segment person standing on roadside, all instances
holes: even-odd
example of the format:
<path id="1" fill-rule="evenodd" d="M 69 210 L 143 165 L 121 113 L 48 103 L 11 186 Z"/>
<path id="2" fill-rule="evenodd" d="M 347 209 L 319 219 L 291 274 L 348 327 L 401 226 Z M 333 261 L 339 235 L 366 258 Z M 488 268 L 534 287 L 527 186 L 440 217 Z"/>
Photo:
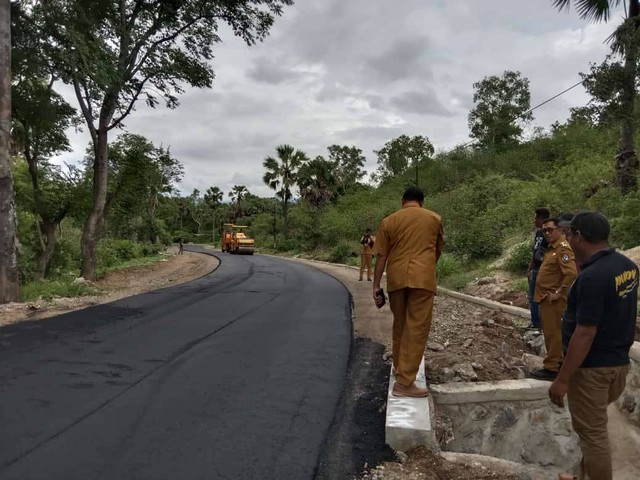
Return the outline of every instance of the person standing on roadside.
<path id="1" fill-rule="evenodd" d="M 441 216 L 431 211 L 423 208 L 424 194 L 418 187 L 408 187 L 402 198 L 402 208 L 384 219 L 376 237 L 375 252 L 377 256 L 373 285 L 373 297 L 377 306 L 384 304 L 384 294 L 380 290 L 381 281 L 386 265 L 390 308 L 393 314 L 393 329 L 392 338 L 395 381 L 392 391 L 393 396 L 410 397 L 426 397 L 429 393 L 427 389 L 420 388 L 414 383 L 423 357 L 431 325 L 434 297 L 436 293 L 436 264 L 441 255 L 443 246 L 443 233 Z"/>
<path id="2" fill-rule="evenodd" d="M 179 241 L 179 250 L 178 254 L 183 254 L 184 250 L 184 242 L 182 238 Z"/>
<path id="3" fill-rule="evenodd" d="M 574 254 L 564 235 L 562 228 L 558 226 L 559 220 L 555 218 L 549 218 L 542 224 L 542 230 L 548 243 L 547 249 L 537 277 L 534 296 L 534 301 L 539 303 L 542 328 L 547 354 L 544 360 L 544 368 L 532 371 L 530 376 L 543 380 L 553 380 L 556 376 L 563 361 L 562 348 L 562 330 L 561 321 L 566 307 L 568 291 L 577 274 Z"/>
<path id="4" fill-rule="evenodd" d="M 359 281 L 363 281 L 363 274 L 366 267 L 367 273 L 367 280 L 371 282 L 372 259 L 373 253 L 373 249 L 375 242 L 375 238 L 372 234 L 372 230 L 369 228 L 367 228 L 365 233 L 361 239 L 360 243 L 362 247 L 361 246 L 360 268 Z"/>
<path id="5" fill-rule="evenodd" d="M 563 365 L 549 390 L 550 400 L 557 405 L 564 408 L 564 396 L 568 395 L 568 403 L 574 429 L 578 435 L 583 456 L 578 477 L 563 474 L 558 478 L 565 480 L 576 478 L 583 480 L 612 480 L 612 460 L 607 428 L 607 406 L 618 399 L 624 390 L 629 366 L 629 351 L 634 342 L 637 314 L 637 296 L 640 273 L 635 263 L 623 255 L 608 247 L 609 223 L 604 215 L 594 212 L 578 212 L 567 226 L 569 230 L 568 239 L 581 265 L 581 271 L 569 292 L 567 308 L 562 323 L 563 347 L 565 354 Z"/>
<path id="6" fill-rule="evenodd" d="M 539 308 L 538 304 L 534 300 L 535 286 L 538 273 L 544 257 L 548 243 L 542 232 L 542 225 L 543 221 L 550 217 L 550 211 L 546 208 L 539 208 L 535 210 L 534 223 L 535 233 L 532 251 L 532 256 L 528 267 L 527 274 L 529 285 L 528 295 L 531 320 L 528 328 L 540 330 L 541 326 Z"/>

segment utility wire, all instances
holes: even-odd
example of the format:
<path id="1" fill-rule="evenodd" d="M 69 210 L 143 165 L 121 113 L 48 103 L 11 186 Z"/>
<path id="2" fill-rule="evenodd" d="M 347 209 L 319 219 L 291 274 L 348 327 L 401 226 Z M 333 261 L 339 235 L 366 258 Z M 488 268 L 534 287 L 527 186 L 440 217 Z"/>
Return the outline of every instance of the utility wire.
<path id="1" fill-rule="evenodd" d="M 550 102 L 580 85 L 584 83 L 586 79 L 583 79 L 559 93 L 537 105 L 531 108 L 526 112 L 523 115 L 530 113 L 542 106 Z M 472 140 L 460 146 L 459 148 L 464 148 L 467 146 L 477 142 L 477 140 Z"/>

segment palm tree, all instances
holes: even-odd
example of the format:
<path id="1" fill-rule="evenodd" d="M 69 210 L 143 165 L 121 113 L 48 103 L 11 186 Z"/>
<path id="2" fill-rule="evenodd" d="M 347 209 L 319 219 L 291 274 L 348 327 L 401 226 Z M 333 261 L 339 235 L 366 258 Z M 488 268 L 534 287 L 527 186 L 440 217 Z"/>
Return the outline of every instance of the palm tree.
<path id="1" fill-rule="evenodd" d="M 243 185 L 235 185 L 229 193 L 229 196 L 236 206 L 236 211 L 235 218 L 237 219 L 241 214 L 241 203 L 244 198 L 249 194 L 247 187 Z"/>
<path id="2" fill-rule="evenodd" d="M 267 171 L 263 177 L 263 181 L 272 189 L 276 191 L 276 195 L 282 200 L 283 206 L 283 221 L 284 219 L 283 231 L 284 237 L 288 238 L 288 207 L 292 197 L 291 190 L 297 182 L 298 170 L 308 159 L 307 155 L 303 152 L 289 145 L 281 145 L 276 148 L 277 158 L 269 156 L 264 160 L 263 165 Z"/>
<path id="3" fill-rule="evenodd" d="M 318 209 L 322 208 L 325 205 L 334 197 L 338 188 L 338 182 L 333 163 L 321 157 L 316 157 L 315 159 L 303 165 L 300 169 L 298 175 L 298 183 L 301 197 L 308 201 L 310 205 Z"/>
<path id="4" fill-rule="evenodd" d="M 16 214 L 13 189 L 12 162 L 10 149 L 11 141 L 11 16 L 11 0 L 0 0 L 0 304 L 17 301 L 19 296 L 18 285 L 18 269 L 16 245 Z"/>
<path id="5" fill-rule="evenodd" d="M 223 198 L 223 192 L 216 186 L 212 187 L 209 187 L 205 193 L 204 198 L 205 204 L 211 209 L 212 213 L 212 240 L 215 244 L 215 217 L 217 210 L 221 203 Z"/>
<path id="6" fill-rule="evenodd" d="M 640 0 L 628 0 L 627 18 L 618 28 L 610 38 L 614 52 L 622 54 L 624 58 L 624 64 L 621 82 L 621 128 L 620 151 L 616 158 L 616 183 L 624 193 L 636 187 L 637 183 L 638 158 L 636 154 L 634 137 L 636 129 L 634 114 L 636 97 L 636 76 L 639 50 L 636 38 L 640 25 Z M 627 0 L 573 0 L 573 3 L 581 17 L 589 21 L 600 22 L 609 20 L 613 9 L 624 2 L 626 6 Z M 560 9 L 568 9 L 571 4 L 571 0 L 552 0 L 554 6 Z"/>

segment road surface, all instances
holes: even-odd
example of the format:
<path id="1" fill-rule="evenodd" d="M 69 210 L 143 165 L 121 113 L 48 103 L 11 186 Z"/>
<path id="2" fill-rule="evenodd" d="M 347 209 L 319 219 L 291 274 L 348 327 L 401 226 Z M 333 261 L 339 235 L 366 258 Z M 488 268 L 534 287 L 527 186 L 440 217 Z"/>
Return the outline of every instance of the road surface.
<path id="1" fill-rule="evenodd" d="M 223 255 L 217 271 L 199 280 L 44 320 L 0 328 L 0 479 L 137 479 L 312 479 L 342 390 L 351 342 L 350 304 L 347 290 L 334 279 L 309 267 L 269 257 Z"/>

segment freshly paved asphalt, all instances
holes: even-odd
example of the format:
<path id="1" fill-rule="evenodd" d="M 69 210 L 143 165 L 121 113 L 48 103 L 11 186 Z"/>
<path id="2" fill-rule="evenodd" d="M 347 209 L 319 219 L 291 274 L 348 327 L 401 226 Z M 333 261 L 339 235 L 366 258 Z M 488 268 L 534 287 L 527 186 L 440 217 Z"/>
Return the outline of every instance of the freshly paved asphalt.
<path id="1" fill-rule="evenodd" d="M 29 322 L 0 328 L 0 479 L 139 479 L 312 479 L 343 387 L 351 343 L 350 304 L 347 290 L 333 278 L 302 265 L 268 257 L 223 255 L 216 272 L 199 280 L 37 322 Z"/>

